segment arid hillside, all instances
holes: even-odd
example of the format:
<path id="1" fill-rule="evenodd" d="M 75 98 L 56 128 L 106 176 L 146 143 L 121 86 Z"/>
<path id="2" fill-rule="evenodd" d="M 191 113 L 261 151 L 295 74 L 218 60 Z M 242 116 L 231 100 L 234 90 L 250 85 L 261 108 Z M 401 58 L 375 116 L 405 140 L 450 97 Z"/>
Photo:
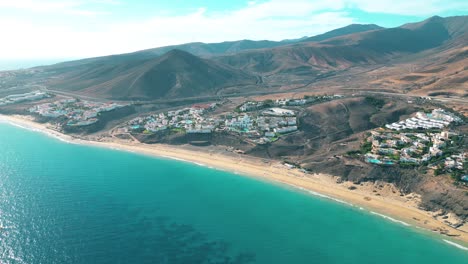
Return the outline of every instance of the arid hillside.
<path id="1" fill-rule="evenodd" d="M 354 93 L 358 91 L 388 92 L 418 96 L 451 96 L 463 98 L 467 95 L 467 70 L 468 16 L 447 17 L 433 17 L 417 23 L 406 24 L 395 28 L 383 28 L 373 25 L 352 25 L 310 38 L 278 42 L 244 40 L 211 44 L 191 43 L 140 51 L 132 53 L 80 60 L 4 74 L 0 94 L 10 94 L 18 90 L 31 91 L 38 87 L 71 96 L 128 101 L 176 100 L 214 98 L 221 96 L 246 96 L 287 92 L 313 92 Z"/>
<path id="2" fill-rule="evenodd" d="M 89 70 L 71 71 L 61 78 L 53 80 L 49 85 L 54 89 L 73 91 L 90 96 L 127 100 L 147 100 L 159 98 L 179 98 L 206 95 L 214 95 L 224 88 L 228 88 L 232 86 L 242 86 L 255 85 L 258 81 L 256 77 L 242 71 L 201 58 L 180 50 L 173 50 L 158 58 L 144 61 L 139 63 L 111 65 L 105 64 L 96 66 Z"/>

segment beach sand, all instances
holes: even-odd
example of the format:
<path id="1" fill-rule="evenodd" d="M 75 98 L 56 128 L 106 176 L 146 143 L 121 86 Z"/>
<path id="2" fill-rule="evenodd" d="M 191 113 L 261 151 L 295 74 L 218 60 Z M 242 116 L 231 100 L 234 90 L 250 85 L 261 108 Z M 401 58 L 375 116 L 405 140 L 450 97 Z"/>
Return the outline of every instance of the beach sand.
<path id="1" fill-rule="evenodd" d="M 230 153 L 229 155 L 214 151 L 205 151 L 185 147 L 156 144 L 152 145 L 127 141 L 109 137 L 103 138 L 99 141 L 93 141 L 76 138 L 56 131 L 49 124 L 41 124 L 34 122 L 32 118 L 27 116 L 8 116 L 0 115 L 0 121 L 7 122 L 30 129 L 43 132 L 49 135 L 70 143 L 83 144 L 134 152 L 147 155 L 177 159 L 247 176 L 255 177 L 284 184 L 298 188 L 316 195 L 324 197 L 362 209 L 405 226 L 411 226 L 430 231 L 435 235 L 439 233 L 444 234 L 439 238 L 459 243 L 463 247 L 468 246 L 468 232 L 453 228 L 435 218 L 434 213 L 418 209 L 419 197 L 416 193 L 402 196 L 393 185 L 386 183 L 367 183 L 360 185 L 354 185 L 350 182 L 336 183 L 336 177 L 320 174 L 306 174 L 296 169 L 289 169 L 278 161 L 268 161 L 244 155 Z"/>

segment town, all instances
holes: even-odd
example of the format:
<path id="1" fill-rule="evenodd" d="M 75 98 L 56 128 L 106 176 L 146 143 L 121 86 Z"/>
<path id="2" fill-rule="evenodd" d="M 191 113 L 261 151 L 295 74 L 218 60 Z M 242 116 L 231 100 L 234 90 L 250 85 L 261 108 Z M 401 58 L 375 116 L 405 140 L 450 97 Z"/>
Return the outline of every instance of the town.
<path id="1" fill-rule="evenodd" d="M 28 101 L 35 101 L 50 97 L 51 96 L 46 93 L 41 91 L 36 91 L 32 92 L 23 94 L 15 94 L 7 96 L 3 98 L 0 98 L 0 106 L 4 106 L 7 105 L 20 103 Z"/>
<path id="2" fill-rule="evenodd" d="M 66 120 L 64 125 L 72 127 L 87 126 L 98 122 L 98 116 L 102 113 L 111 111 L 125 106 L 114 103 L 105 103 L 85 101 L 72 98 L 69 99 L 64 99 L 50 103 L 47 103 L 34 106 L 29 109 L 30 113 L 39 115 L 39 116 L 52 119 L 63 118 Z"/>
<path id="3" fill-rule="evenodd" d="M 297 106 L 303 106 L 309 104 L 322 102 L 329 101 L 335 99 L 343 98 L 343 95 L 333 95 L 313 96 L 309 96 L 305 95 L 303 99 L 279 99 L 275 100 L 253 101 L 249 101 L 245 102 L 240 106 L 238 108 L 239 111 L 244 112 L 248 112 L 270 107 L 274 107 Z"/>
<path id="4" fill-rule="evenodd" d="M 397 165 L 404 166 L 425 165 L 435 170 L 436 174 L 444 172 L 454 172 L 460 176 L 464 170 L 464 164 L 466 164 L 467 153 L 457 147 L 461 140 L 459 134 L 455 132 L 449 131 L 448 126 L 453 123 L 458 123 L 463 120 L 452 113 L 439 109 L 435 109 L 430 113 L 417 112 L 414 117 L 371 131 L 370 135 L 365 140 L 361 147 L 365 155 L 366 162 L 379 165 Z"/>
<path id="5" fill-rule="evenodd" d="M 185 108 L 138 116 L 118 126 L 118 131 L 135 135 L 151 135 L 166 131 L 170 131 L 192 135 L 197 139 L 202 135 L 210 136 L 216 133 L 226 133 L 239 136 L 243 141 L 260 145 L 274 142 L 285 135 L 299 131 L 300 125 L 298 115 L 306 105 L 342 98 L 342 95 L 322 95 L 320 96 L 305 96 L 299 99 L 295 98 L 257 101 L 250 100 L 242 102 L 236 107 L 223 108 L 223 102 L 219 102 L 207 104 L 196 104 Z M 462 180 L 468 181 L 466 177 L 466 162 L 467 154 L 463 152 L 463 148 L 457 148 L 462 135 L 448 128 L 453 124 L 457 124 L 463 121 L 460 117 L 448 111 L 439 108 L 429 111 L 416 113 L 411 117 L 401 121 L 392 123 L 371 131 L 365 139 L 359 151 L 349 151 L 349 155 L 361 155 L 367 163 L 385 166 L 397 165 L 402 166 L 416 166 L 423 165 L 434 170 L 436 174 L 446 172 L 455 173 Z M 46 121 L 55 120 L 59 128 L 72 128 L 89 126 L 98 122 L 100 114 L 125 107 L 123 104 L 94 102 L 70 98 L 66 98 L 45 103 L 40 103 L 29 108 L 27 112 Z M 40 91 L 35 91 L 30 93 L 11 95 L 0 99 L 0 106 L 40 100 L 50 98 L 50 94 Z"/>
<path id="6" fill-rule="evenodd" d="M 344 97 L 341 95 L 325 95 L 321 96 L 306 96 L 300 99 L 284 99 L 257 101 L 248 101 L 244 102 L 234 109 L 220 114 L 214 114 L 213 111 L 220 105 L 216 103 L 201 105 L 194 105 L 191 107 L 149 115 L 142 117 L 138 117 L 126 123 L 123 127 L 121 131 L 137 134 L 139 133 L 150 134 L 166 130 L 181 131 L 188 134 L 209 134 L 219 132 L 224 132 L 239 135 L 246 141 L 256 144 L 265 144 L 276 141 L 281 135 L 292 133 L 298 130 L 297 112 L 301 106 L 340 98 Z M 297 109 L 286 109 L 285 107 L 292 108 Z"/>
<path id="7" fill-rule="evenodd" d="M 195 105 L 191 107 L 178 110 L 135 118 L 126 124 L 126 129 L 132 133 L 144 133 L 148 134 L 169 129 L 173 129 L 182 131 L 188 134 L 208 134 L 216 132 L 225 132 L 238 134 L 244 136 L 246 140 L 259 144 L 264 144 L 276 140 L 280 135 L 293 132 L 298 130 L 297 124 L 297 120 L 295 111 L 281 108 L 269 108 L 254 112 L 244 113 L 236 111 L 215 115 L 209 114 L 217 107 L 217 103 L 208 105 Z"/>
<path id="8" fill-rule="evenodd" d="M 217 104 L 213 104 L 209 105 L 195 105 L 189 108 L 185 108 L 173 111 L 145 116 L 136 118 L 130 121 L 126 125 L 133 132 L 153 133 L 168 129 L 181 129 L 187 132 L 191 132 L 210 133 L 212 132 L 218 121 L 213 119 L 206 119 L 204 115 L 207 111 L 215 108 Z"/>
<path id="9" fill-rule="evenodd" d="M 416 116 L 405 120 L 388 125 L 386 125 L 386 128 L 398 131 L 408 129 L 441 129 L 447 126 L 453 122 L 458 123 L 462 121 L 460 118 L 453 114 L 448 112 L 441 109 L 435 109 L 430 113 L 426 113 L 420 112 L 416 113 Z"/>

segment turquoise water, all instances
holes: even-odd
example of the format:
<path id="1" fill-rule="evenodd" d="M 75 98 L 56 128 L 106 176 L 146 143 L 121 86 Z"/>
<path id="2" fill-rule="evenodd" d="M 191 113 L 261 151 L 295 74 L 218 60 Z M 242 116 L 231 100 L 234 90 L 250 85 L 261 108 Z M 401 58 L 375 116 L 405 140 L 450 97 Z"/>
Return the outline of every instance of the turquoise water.
<path id="1" fill-rule="evenodd" d="M 382 163 L 380 160 L 376 159 L 367 159 L 368 162 L 378 164 Z"/>
<path id="2" fill-rule="evenodd" d="M 0 224 L 4 227 L 0 231 L 0 263 L 255 263 L 452 263 L 467 263 L 468 253 L 443 242 L 440 237 L 433 237 L 358 209 L 314 196 L 286 187 L 178 161 L 152 158 L 131 153 L 64 143 L 42 134 L 0 123 Z"/>

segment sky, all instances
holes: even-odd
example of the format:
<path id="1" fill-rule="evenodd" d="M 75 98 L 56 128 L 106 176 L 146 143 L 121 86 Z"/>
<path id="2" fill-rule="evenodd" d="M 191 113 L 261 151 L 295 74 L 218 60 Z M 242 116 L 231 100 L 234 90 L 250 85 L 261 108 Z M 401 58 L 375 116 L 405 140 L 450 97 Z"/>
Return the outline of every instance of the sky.
<path id="1" fill-rule="evenodd" d="M 291 39 L 315 35 L 354 23 L 375 24 L 386 27 L 395 27 L 408 22 L 416 22 L 434 15 L 444 16 L 468 15 L 468 1 L 464 0 L 256 0 L 86 0 L 0 0 L 0 65 L 9 61 L 44 60 L 49 61 L 91 57 L 123 53 L 162 46 L 192 42 L 218 42 L 245 39 L 260 40 L 264 39 L 273 40 Z"/>

